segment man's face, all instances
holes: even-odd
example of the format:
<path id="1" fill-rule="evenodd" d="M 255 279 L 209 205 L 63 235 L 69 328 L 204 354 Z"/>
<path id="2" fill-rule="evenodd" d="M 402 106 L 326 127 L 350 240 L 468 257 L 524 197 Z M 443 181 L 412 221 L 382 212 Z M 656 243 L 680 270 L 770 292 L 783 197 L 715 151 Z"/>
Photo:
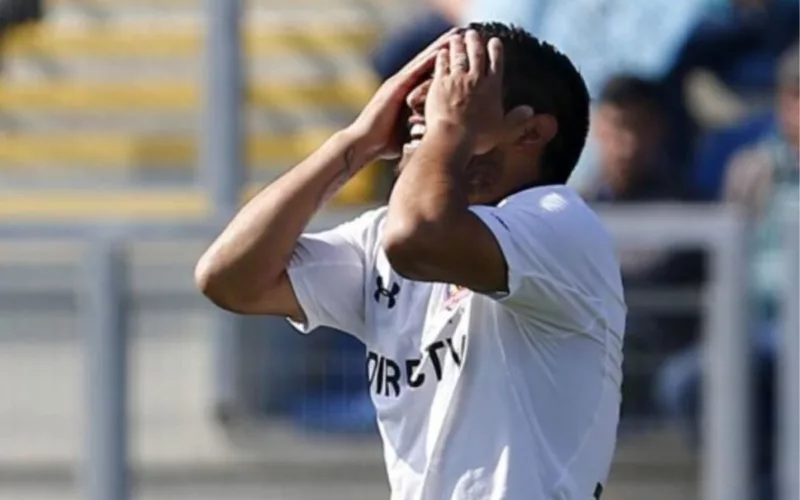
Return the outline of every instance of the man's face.
<path id="1" fill-rule="evenodd" d="M 409 93 L 406 99 L 406 107 L 405 112 L 401 118 L 404 122 L 399 125 L 401 140 L 403 145 L 401 158 L 397 168 L 400 173 L 407 164 L 419 146 L 427 130 L 425 119 L 425 101 L 431 84 L 432 78 L 426 78 Z M 505 140 L 501 136 L 498 147 L 485 154 L 473 156 L 466 168 L 467 176 L 473 194 L 485 191 L 503 180 L 502 178 L 508 171 L 505 164 L 506 154 L 510 147 L 510 140 Z"/>
<path id="2" fill-rule="evenodd" d="M 402 156 L 400 164 L 398 168 L 402 169 L 419 146 L 426 132 L 425 113 L 425 104 L 428 92 L 432 81 L 432 77 L 427 77 L 410 92 L 406 98 L 406 106 L 400 118 L 405 122 L 398 125 L 402 136 Z"/>
<path id="3" fill-rule="evenodd" d="M 597 142 L 604 173 L 615 177 L 629 178 L 642 168 L 647 168 L 659 153 L 663 136 L 660 118 L 646 106 L 633 104 L 627 105 L 608 104 L 601 104 L 596 113 L 594 132 Z"/>

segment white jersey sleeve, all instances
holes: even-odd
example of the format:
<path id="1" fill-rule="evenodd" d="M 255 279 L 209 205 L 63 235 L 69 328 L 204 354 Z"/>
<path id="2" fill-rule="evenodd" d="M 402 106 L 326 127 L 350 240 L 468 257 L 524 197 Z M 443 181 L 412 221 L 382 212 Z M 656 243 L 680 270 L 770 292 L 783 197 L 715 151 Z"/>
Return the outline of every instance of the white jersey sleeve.
<path id="1" fill-rule="evenodd" d="M 597 217 L 571 189 L 561 186 L 528 190 L 512 196 L 496 207 L 476 206 L 472 208 L 494 235 L 504 255 L 508 269 L 508 292 L 488 295 L 523 316 L 546 322 L 564 331 L 589 332 L 596 330 L 598 323 L 607 321 L 604 302 L 608 300 L 623 300 L 620 294 L 619 269 L 610 238 Z"/>
<path id="2" fill-rule="evenodd" d="M 287 273 L 298 301 L 306 317 L 306 323 L 289 322 L 303 333 L 308 333 L 320 326 L 331 327 L 353 335 L 364 342 L 365 324 L 364 282 L 370 243 L 374 236 L 376 220 L 380 210 L 367 212 L 355 219 L 323 232 L 303 234 L 298 241 L 287 269 Z"/>

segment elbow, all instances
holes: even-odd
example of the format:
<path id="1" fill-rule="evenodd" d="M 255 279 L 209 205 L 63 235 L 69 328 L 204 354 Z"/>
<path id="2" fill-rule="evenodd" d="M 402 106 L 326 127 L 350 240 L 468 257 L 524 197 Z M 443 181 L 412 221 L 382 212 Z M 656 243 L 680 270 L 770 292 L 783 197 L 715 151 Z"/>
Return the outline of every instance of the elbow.
<path id="1" fill-rule="evenodd" d="M 198 262 L 195 267 L 194 274 L 195 285 L 198 290 L 202 294 L 216 306 L 227 311 L 239 314 L 246 314 L 248 310 L 247 306 L 249 302 L 246 297 L 246 286 L 236 285 L 231 276 L 231 272 L 224 267 L 213 253 L 206 253 Z"/>
<path id="2" fill-rule="evenodd" d="M 197 290 L 218 307 L 231 311 L 232 304 L 226 290 L 223 273 L 212 254 L 206 253 L 200 258 L 195 267 L 194 274 L 194 280 Z"/>
<path id="3" fill-rule="evenodd" d="M 384 227 L 382 238 L 382 248 L 393 270 L 403 277 L 412 280 L 423 280 L 426 267 L 426 258 L 431 255 L 430 249 L 436 243 L 438 232 L 434 224 L 423 221 L 405 219 L 397 220 L 389 219 Z"/>

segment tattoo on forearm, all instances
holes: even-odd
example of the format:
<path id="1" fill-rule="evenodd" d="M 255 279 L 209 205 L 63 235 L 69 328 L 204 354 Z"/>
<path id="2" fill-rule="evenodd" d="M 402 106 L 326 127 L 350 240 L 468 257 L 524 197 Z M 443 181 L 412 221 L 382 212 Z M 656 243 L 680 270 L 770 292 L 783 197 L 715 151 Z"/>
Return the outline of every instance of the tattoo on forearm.
<path id="1" fill-rule="evenodd" d="M 342 167 L 338 175 L 335 177 L 326 191 L 323 202 L 333 195 L 357 173 L 360 167 L 355 160 L 355 155 L 356 151 L 354 146 L 349 146 L 345 151 L 342 157 Z"/>

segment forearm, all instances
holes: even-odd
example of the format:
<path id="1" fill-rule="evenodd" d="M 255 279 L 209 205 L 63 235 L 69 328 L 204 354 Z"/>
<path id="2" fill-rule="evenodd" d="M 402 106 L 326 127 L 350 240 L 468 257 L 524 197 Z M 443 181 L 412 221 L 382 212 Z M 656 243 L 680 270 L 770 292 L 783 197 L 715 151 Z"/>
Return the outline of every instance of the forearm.
<path id="1" fill-rule="evenodd" d="M 368 161 L 361 149 L 357 137 L 346 131 L 335 135 L 309 157 L 261 191 L 239 212 L 200 260 L 196 273 L 202 289 L 213 288 L 218 293 L 227 293 L 232 290 L 243 295 L 265 289 L 283 272 L 292 254 L 297 240 L 317 210 Z"/>
<path id="2" fill-rule="evenodd" d="M 435 125 L 428 132 L 417 150 L 398 178 L 390 199 L 385 232 L 401 239 L 407 239 L 415 235 L 422 238 L 440 234 L 442 229 L 446 228 L 467 212 L 468 206 L 468 187 L 465 178 L 465 168 L 471 156 L 472 141 L 464 129 L 456 125 Z"/>

